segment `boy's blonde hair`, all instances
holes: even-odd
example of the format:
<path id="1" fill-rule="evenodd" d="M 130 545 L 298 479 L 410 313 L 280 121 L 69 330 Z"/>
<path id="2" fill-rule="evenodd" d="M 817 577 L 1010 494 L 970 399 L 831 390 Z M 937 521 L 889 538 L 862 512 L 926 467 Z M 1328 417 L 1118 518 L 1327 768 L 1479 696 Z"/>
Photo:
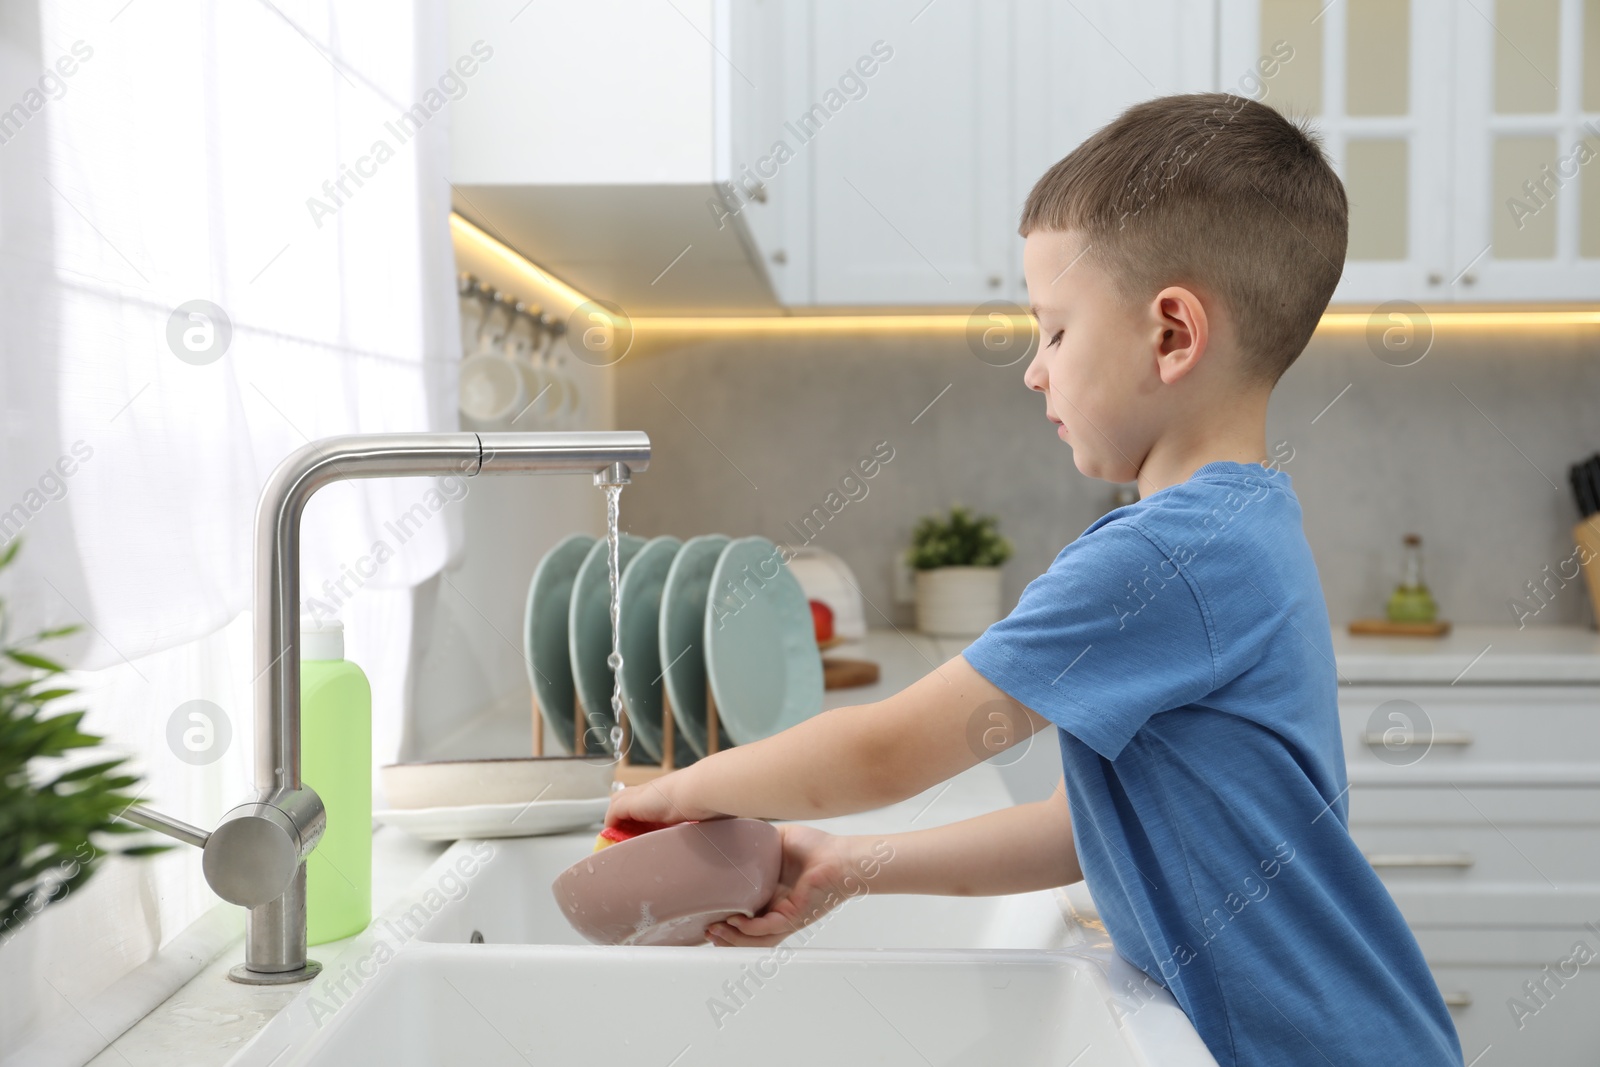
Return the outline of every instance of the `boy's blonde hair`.
<path id="1" fill-rule="evenodd" d="M 1024 206 L 1019 232 L 1075 230 L 1087 238 L 1087 254 L 1108 272 L 1119 294 L 1132 305 L 1146 301 L 1166 285 L 1181 284 L 1225 304 L 1235 321 L 1247 377 L 1273 385 L 1306 346 L 1339 280 L 1346 252 L 1348 205 L 1345 189 L 1324 155 L 1319 138 L 1304 122 L 1293 122 L 1266 105 L 1227 92 L 1165 96 L 1134 105 L 1051 167 L 1035 185 Z"/>

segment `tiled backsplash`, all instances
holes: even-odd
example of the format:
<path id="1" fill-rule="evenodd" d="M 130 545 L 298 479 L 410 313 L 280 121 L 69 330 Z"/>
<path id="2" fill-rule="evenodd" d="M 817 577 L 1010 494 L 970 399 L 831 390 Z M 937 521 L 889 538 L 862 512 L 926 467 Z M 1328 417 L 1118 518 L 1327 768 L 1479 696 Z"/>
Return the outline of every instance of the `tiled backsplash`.
<path id="1" fill-rule="evenodd" d="M 1022 364 L 999 370 L 974 359 L 960 336 L 829 335 L 721 335 L 651 352 L 640 343 L 615 369 L 617 426 L 648 431 L 655 447 L 651 467 L 623 494 L 623 526 L 638 534 L 754 533 L 835 551 L 855 568 L 869 602 L 868 625 L 908 621 L 909 610 L 892 604 L 892 562 L 918 517 L 958 501 L 996 515 L 1017 549 L 1004 574 L 1007 604 L 1111 503 L 1112 486 L 1082 476 L 1044 418 L 1042 398 L 1021 385 Z M 1360 329 L 1325 329 L 1278 384 L 1269 413 L 1268 443 L 1291 458 L 1282 466 L 1293 478 L 1333 621 L 1378 614 L 1399 573 L 1402 533 L 1423 535 L 1425 575 L 1445 617 L 1459 623 L 1517 624 L 1519 600 L 1529 624 L 1589 624 L 1592 616 L 1581 577 L 1560 586 L 1560 573 L 1572 573 L 1574 509 L 1566 480 L 1567 463 L 1600 447 L 1600 341 L 1592 328 L 1443 329 L 1426 358 L 1409 367 L 1392 367 L 1373 356 Z M 876 449 L 894 452 L 871 479 L 846 479 Z M 1529 581 L 1547 586 L 1546 605 L 1529 595 Z"/>

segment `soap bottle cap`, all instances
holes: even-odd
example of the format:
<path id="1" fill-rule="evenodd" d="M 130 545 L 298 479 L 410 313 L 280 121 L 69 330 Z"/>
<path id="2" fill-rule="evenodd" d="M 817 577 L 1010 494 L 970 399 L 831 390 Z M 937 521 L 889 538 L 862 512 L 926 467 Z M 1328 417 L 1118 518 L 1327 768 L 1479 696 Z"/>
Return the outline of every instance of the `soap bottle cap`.
<path id="1" fill-rule="evenodd" d="M 320 617 L 304 613 L 300 617 L 300 657 L 302 661 L 313 660 L 342 660 L 344 656 L 344 626 L 337 617 Z"/>

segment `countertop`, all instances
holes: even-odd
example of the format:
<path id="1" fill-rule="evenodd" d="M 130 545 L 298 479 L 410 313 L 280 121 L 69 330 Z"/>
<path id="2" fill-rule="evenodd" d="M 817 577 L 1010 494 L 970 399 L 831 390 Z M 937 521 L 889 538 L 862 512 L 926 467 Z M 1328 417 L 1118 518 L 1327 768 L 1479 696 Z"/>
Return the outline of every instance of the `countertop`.
<path id="1" fill-rule="evenodd" d="M 1333 630 L 1333 646 L 1341 684 L 1405 683 L 1418 684 L 1600 684 L 1600 632 L 1585 627 L 1457 625 L 1444 637 L 1350 635 L 1343 625 Z"/>
<path id="2" fill-rule="evenodd" d="M 1455 625 L 1445 637 L 1351 635 L 1342 623 L 1332 628 L 1332 643 L 1341 684 L 1600 684 L 1600 631 L 1578 626 Z M 883 669 L 879 686 L 827 693 L 826 706 L 867 702 L 883 698 L 960 653 L 973 639 L 932 637 L 907 630 L 871 629 L 864 641 L 844 644 L 827 651 L 825 655 L 877 659 Z"/>

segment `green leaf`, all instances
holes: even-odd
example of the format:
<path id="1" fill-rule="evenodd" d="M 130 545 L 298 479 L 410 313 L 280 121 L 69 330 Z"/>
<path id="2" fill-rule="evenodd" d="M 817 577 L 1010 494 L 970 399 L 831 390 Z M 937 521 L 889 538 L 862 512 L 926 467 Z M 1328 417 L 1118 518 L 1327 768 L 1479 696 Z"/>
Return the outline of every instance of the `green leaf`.
<path id="1" fill-rule="evenodd" d="M 46 780 L 40 760 L 52 760 L 80 750 L 101 748 L 105 739 L 83 729 L 84 709 L 54 710 L 60 701 L 76 695 L 73 689 L 45 681 L 67 668 L 33 649 L 37 643 L 67 636 L 81 629 L 77 625 L 43 630 L 19 641 L 7 640 L 0 625 L 0 931 L 10 930 L 31 913 L 30 900 L 39 908 L 58 901 L 86 882 L 106 855 L 150 856 L 173 846 L 138 843 L 122 848 L 119 841 L 142 829 L 116 817 L 137 799 L 141 778 L 125 769 L 127 757 L 108 752 Z M 0 550 L 0 570 L 12 563 L 21 544 L 20 539 Z M 9 617 L 0 600 L 0 624 Z M 104 848 L 92 844 L 97 839 L 107 839 Z"/>
<path id="2" fill-rule="evenodd" d="M 128 857 L 139 857 L 155 855 L 169 851 L 176 846 L 165 844 L 149 844 L 128 847 L 119 850 L 120 855 Z"/>
<path id="3" fill-rule="evenodd" d="M 45 657 L 15 649 L 6 649 L 4 653 L 7 657 L 20 664 L 55 673 L 65 672 L 65 667 Z"/>
<path id="4" fill-rule="evenodd" d="M 48 787 L 53 787 L 62 783 L 76 782 L 103 777 L 106 772 L 122 764 L 125 760 L 120 758 L 113 760 L 90 764 L 65 772 L 57 776 L 50 782 Z"/>
<path id="5" fill-rule="evenodd" d="M 953 504 L 947 517 L 927 516 L 918 521 L 913 531 L 912 544 L 905 553 L 908 563 L 916 569 L 931 569 L 948 566 L 999 566 L 1011 555 L 1012 548 L 1009 541 L 999 535 L 997 529 L 998 520 L 992 516 L 976 515 L 960 504 Z"/>

